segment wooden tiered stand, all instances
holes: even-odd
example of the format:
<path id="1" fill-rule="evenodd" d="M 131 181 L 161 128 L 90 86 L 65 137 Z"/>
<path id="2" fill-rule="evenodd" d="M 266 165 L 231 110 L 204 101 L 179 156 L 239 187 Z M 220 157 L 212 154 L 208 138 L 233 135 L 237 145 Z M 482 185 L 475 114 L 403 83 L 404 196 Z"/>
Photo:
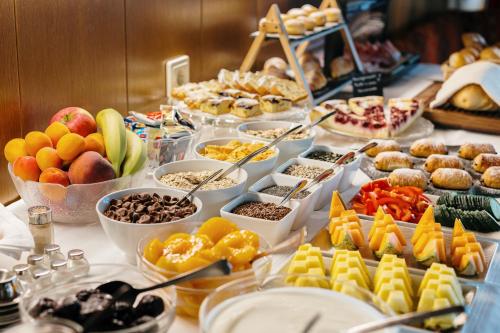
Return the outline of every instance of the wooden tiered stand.
<path id="1" fill-rule="evenodd" d="M 298 56 L 305 51 L 310 41 L 324 37 L 334 33 L 340 31 L 345 45 L 352 55 L 357 71 L 363 72 L 363 65 L 355 48 L 353 40 L 347 25 L 344 20 L 342 14 L 339 23 L 329 24 L 312 32 L 300 36 L 290 35 L 287 32 L 282 19 L 280 10 L 277 4 L 273 4 L 270 8 L 266 16 L 266 24 L 270 25 L 274 25 L 273 30 L 277 30 L 277 33 L 267 33 L 262 26 L 258 31 L 251 34 L 254 40 L 240 68 L 240 72 L 245 72 L 250 71 L 256 60 L 258 54 L 263 44 L 267 40 L 279 40 L 287 59 L 289 65 L 294 74 L 296 82 L 308 92 L 308 100 L 311 105 L 316 105 L 329 98 L 341 90 L 351 80 L 346 80 L 319 96 L 314 97 L 312 92 L 305 78 L 304 72 L 298 60 Z M 319 8 L 321 9 L 332 8 L 339 8 L 336 0 L 323 0 Z"/>

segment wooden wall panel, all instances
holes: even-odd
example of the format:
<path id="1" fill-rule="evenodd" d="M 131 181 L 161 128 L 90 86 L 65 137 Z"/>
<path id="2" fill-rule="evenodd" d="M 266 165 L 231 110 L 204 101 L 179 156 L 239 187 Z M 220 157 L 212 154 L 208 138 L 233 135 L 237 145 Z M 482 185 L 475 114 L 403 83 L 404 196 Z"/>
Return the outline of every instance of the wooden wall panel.
<path id="1" fill-rule="evenodd" d="M 135 109 L 165 96 L 164 60 L 175 55 L 186 54 L 190 56 L 191 80 L 201 80 L 201 47 L 200 43 L 201 15 L 201 0 L 180 1 L 176 0 L 126 0 L 127 67 L 128 79 L 128 94 L 129 108 Z"/>
<path id="2" fill-rule="evenodd" d="M 18 70 L 17 62 L 15 21 L 14 0 L 4 0 L 0 2 L 0 106 L 1 127 L 0 132 L 0 147 L 2 147 L 0 155 L 0 202 L 6 202 L 14 199 L 17 195 L 7 171 L 7 162 L 4 157 L 3 150 L 4 145 L 12 138 L 20 136 L 22 131 L 19 93 Z"/>
<path id="3" fill-rule="evenodd" d="M 201 34 L 202 78 L 207 79 L 214 78 L 220 68 L 237 69 L 240 65 L 250 46 L 251 42 L 249 34 L 257 28 L 257 5 L 256 1 L 241 0 L 237 1 L 219 0 L 202 0 L 202 27 Z"/>
<path id="4" fill-rule="evenodd" d="M 123 112 L 127 110 L 126 87 L 125 31 L 125 7 L 124 0 L 80 0 L 76 1 L 58 0 L 45 1 L 35 0 L 15 0 L 18 47 L 21 106 L 24 115 L 23 124 L 24 130 L 43 129 L 54 112 L 63 107 L 73 105 L 80 106 L 94 113 L 105 107 L 113 107 Z"/>

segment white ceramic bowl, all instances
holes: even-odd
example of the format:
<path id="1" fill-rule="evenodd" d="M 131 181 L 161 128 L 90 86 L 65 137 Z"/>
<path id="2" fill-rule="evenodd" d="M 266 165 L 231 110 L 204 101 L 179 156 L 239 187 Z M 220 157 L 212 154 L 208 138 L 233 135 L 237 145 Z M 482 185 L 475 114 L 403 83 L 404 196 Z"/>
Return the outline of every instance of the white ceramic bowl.
<path id="1" fill-rule="evenodd" d="M 227 176 L 236 182 L 236 185 L 221 189 L 207 190 L 199 190 L 194 194 L 202 201 L 204 209 L 199 218 L 201 221 L 214 216 L 218 216 L 220 208 L 236 197 L 243 193 L 247 182 L 248 174 L 243 168 L 239 168 Z M 154 181 L 158 186 L 176 190 L 188 191 L 174 187 L 166 184 L 160 181 L 161 177 L 166 174 L 193 171 L 204 171 L 208 170 L 213 171 L 229 168 L 232 164 L 227 162 L 212 160 L 183 160 L 165 164 L 156 169 L 153 174 Z"/>
<path id="2" fill-rule="evenodd" d="M 347 164 L 344 164 L 344 170 L 343 175 L 338 187 L 339 192 L 343 192 L 349 189 L 360 166 L 362 158 L 362 155 L 357 155 L 353 161 Z M 314 145 L 304 152 L 298 157 L 309 159 L 306 157 L 311 153 L 315 151 L 321 151 L 330 152 L 338 154 L 345 154 L 352 151 L 351 149 L 334 147 L 322 145 Z"/>
<path id="3" fill-rule="evenodd" d="M 298 212 L 292 227 L 292 231 L 303 227 L 307 222 L 312 212 L 313 212 L 320 195 L 322 184 L 318 184 L 307 190 L 311 193 L 302 199 L 292 199 L 292 201 L 296 201 L 300 204 Z M 297 184 L 297 180 L 282 174 L 274 173 L 263 178 L 248 188 L 250 192 L 259 193 L 264 196 L 275 198 L 282 198 L 276 196 L 260 192 L 261 190 L 275 185 L 282 186 L 293 186 Z"/>
<path id="4" fill-rule="evenodd" d="M 317 202 L 315 206 L 315 210 L 319 210 L 328 204 L 331 197 L 333 191 L 338 189 L 339 184 L 343 174 L 343 167 L 339 167 L 334 175 L 321 182 L 322 185 L 320 194 Z M 331 167 L 331 164 L 326 162 L 308 159 L 300 158 L 293 158 L 284 163 L 278 167 L 277 167 L 275 172 L 283 175 L 297 180 L 302 178 L 284 174 L 284 171 L 291 165 L 297 164 L 302 165 L 327 169 Z"/>
<path id="5" fill-rule="evenodd" d="M 131 263 L 135 263 L 137 245 L 141 238 L 145 235 L 166 230 L 176 231 L 179 227 L 179 231 L 183 231 L 183 222 L 199 220 L 203 207 L 202 202 L 199 198 L 195 197 L 191 201 L 196 205 L 197 210 L 194 214 L 179 220 L 173 222 L 169 222 L 152 224 L 139 224 L 122 222 L 108 218 L 103 214 L 112 199 L 117 199 L 132 193 L 148 193 L 150 194 L 157 193 L 162 196 L 167 195 L 179 198 L 187 193 L 179 190 L 163 188 L 132 188 L 111 193 L 103 197 L 97 202 L 96 209 L 101 224 L 107 236 L 119 249 L 125 253 L 127 260 Z"/>
<path id="6" fill-rule="evenodd" d="M 233 209 L 246 202 L 252 201 L 269 202 L 279 204 L 282 199 L 281 198 L 254 193 L 245 193 L 221 208 L 220 212 L 221 216 L 228 219 L 237 224 L 240 229 L 245 229 L 253 231 L 263 236 L 266 241 L 273 245 L 274 245 L 286 239 L 290 232 L 295 219 L 297 215 L 300 204 L 297 202 L 292 200 L 285 204 L 285 207 L 291 208 L 291 210 L 285 217 L 278 221 L 273 221 L 245 216 L 232 213 Z"/>
<path id="7" fill-rule="evenodd" d="M 280 154 L 278 160 L 278 165 L 294 157 L 308 149 L 312 144 L 316 135 L 316 133 L 312 128 L 309 132 L 308 137 L 301 139 L 287 140 L 282 141 L 276 145 L 280 149 Z M 255 122 L 249 122 L 241 124 L 237 128 L 238 135 L 243 138 L 260 140 L 270 142 L 274 140 L 252 135 L 246 133 L 247 130 L 266 130 L 280 128 L 284 128 L 289 129 L 300 124 L 287 121 L 257 121 Z"/>
<path id="8" fill-rule="evenodd" d="M 264 176 L 270 173 L 276 164 L 279 156 L 280 152 L 279 148 L 273 147 L 275 154 L 267 159 L 260 161 L 251 161 L 247 163 L 242 168 L 247 172 L 248 176 L 247 184 L 246 188 Z M 262 140 L 250 139 L 235 137 L 223 137 L 225 138 L 212 139 L 200 142 L 198 145 L 196 145 L 194 153 L 198 159 L 213 160 L 204 156 L 198 152 L 207 145 L 223 145 L 227 144 L 230 140 L 237 140 L 244 143 L 259 143 L 266 144 L 266 142 Z"/>

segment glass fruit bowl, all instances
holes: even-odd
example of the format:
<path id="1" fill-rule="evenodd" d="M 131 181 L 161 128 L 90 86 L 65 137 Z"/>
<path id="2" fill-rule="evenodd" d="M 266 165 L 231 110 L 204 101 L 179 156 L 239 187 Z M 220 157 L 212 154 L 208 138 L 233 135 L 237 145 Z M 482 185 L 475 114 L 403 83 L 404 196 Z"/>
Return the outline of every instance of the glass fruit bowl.
<path id="1" fill-rule="evenodd" d="M 53 286 L 40 290 L 36 288 L 28 289 L 23 296 L 19 306 L 21 317 L 24 322 L 34 321 L 37 319 L 31 315 L 30 311 L 37 302 L 42 298 L 46 297 L 57 301 L 58 300 L 68 296 L 73 296 L 78 292 L 85 289 L 92 289 L 103 283 L 114 280 L 118 280 L 126 282 L 137 288 L 144 288 L 152 285 L 151 281 L 143 276 L 139 269 L 129 265 L 115 264 L 95 264 L 90 266 L 88 275 L 54 287 Z M 105 332 L 121 333 L 144 332 L 166 332 L 171 325 L 175 316 L 175 307 L 176 301 L 175 290 L 170 287 L 149 292 L 146 294 L 151 294 L 159 297 L 163 300 L 164 308 L 163 312 L 151 320 L 139 325 L 128 328 L 109 331 Z M 136 303 L 144 296 L 139 294 Z"/>
<path id="2" fill-rule="evenodd" d="M 83 224 L 94 223 L 99 221 L 95 208 L 96 204 L 100 198 L 112 192 L 136 186 L 142 183 L 145 177 L 145 167 L 132 175 L 97 183 L 87 184 L 73 184 L 66 187 L 58 184 L 29 181 L 25 181 L 13 174 L 12 165 L 9 163 L 8 168 L 9 173 L 19 195 L 25 202 L 27 206 L 42 205 L 50 207 L 52 211 L 52 217 L 55 222 L 77 224 Z"/>
<path id="3" fill-rule="evenodd" d="M 253 263 L 251 268 L 233 273 L 227 276 L 204 278 L 186 282 L 176 286 L 177 296 L 177 314 L 197 318 L 200 306 L 203 300 L 213 291 L 218 287 L 224 284 L 234 280 L 251 277 L 258 280 L 262 280 L 270 273 L 272 262 L 268 255 L 259 259 Z M 174 277 L 180 273 L 161 268 L 150 262 L 144 257 L 144 248 L 152 239 L 157 238 L 163 241 L 175 232 L 194 233 L 203 222 L 183 222 L 176 226 L 183 226 L 184 230 L 175 229 L 175 231 L 169 230 L 149 235 L 140 240 L 137 247 L 137 264 L 139 268 L 145 276 L 155 282 L 160 282 Z M 268 243 L 260 236 L 260 245 L 259 250 L 262 251 L 269 249 Z"/>
<path id="4" fill-rule="evenodd" d="M 200 311 L 200 332 L 207 333 L 247 332 L 250 328 L 254 331 L 269 332 L 281 331 L 286 332 L 299 332 L 307 326 L 313 318 L 318 317 L 311 332 L 341 332 L 348 328 L 371 321 L 394 315 L 390 307 L 374 294 L 350 281 L 335 281 L 336 287 L 341 287 L 342 292 L 332 291 L 330 279 L 326 277 L 299 274 L 295 275 L 271 275 L 261 281 L 251 278 L 246 278 L 233 281 L 218 288 L 203 301 Z M 299 287 L 290 282 L 299 280 L 315 281 L 309 286 Z M 383 332 L 392 332 L 391 329 Z"/>

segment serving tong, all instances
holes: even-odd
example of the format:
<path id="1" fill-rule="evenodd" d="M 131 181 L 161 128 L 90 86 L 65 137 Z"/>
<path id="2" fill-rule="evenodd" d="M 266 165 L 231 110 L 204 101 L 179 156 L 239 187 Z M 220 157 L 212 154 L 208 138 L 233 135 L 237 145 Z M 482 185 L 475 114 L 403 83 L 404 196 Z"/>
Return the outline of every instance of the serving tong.
<path id="1" fill-rule="evenodd" d="M 183 202 L 190 197 L 204 185 L 211 181 L 213 179 L 223 171 L 223 169 L 220 169 L 214 172 L 202 181 L 192 189 L 183 197 L 177 202 L 177 205 L 181 205 L 182 201 Z"/>

